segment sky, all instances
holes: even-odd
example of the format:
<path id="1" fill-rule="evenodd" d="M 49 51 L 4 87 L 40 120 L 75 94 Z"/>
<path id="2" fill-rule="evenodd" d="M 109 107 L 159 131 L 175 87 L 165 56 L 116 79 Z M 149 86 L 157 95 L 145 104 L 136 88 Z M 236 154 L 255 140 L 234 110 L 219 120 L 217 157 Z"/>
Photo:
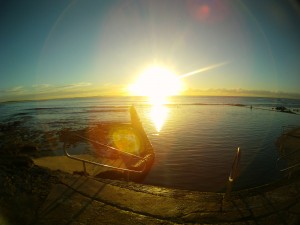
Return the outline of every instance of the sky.
<path id="1" fill-rule="evenodd" d="M 121 95 L 128 95 L 127 86 L 134 82 L 146 68 L 152 65 L 161 65 L 173 71 L 179 76 L 208 67 L 212 69 L 183 78 L 184 88 L 181 95 L 224 95 L 280 97 L 300 98 L 300 3 L 296 0 L 261 0 L 151 0 L 147 1 L 137 0 L 101 0 L 97 1 L 83 0 L 72 1 L 60 0 L 31 0 L 25 1 L 1 0 L 0 8 L 0 101 L 70 97 Z"/>

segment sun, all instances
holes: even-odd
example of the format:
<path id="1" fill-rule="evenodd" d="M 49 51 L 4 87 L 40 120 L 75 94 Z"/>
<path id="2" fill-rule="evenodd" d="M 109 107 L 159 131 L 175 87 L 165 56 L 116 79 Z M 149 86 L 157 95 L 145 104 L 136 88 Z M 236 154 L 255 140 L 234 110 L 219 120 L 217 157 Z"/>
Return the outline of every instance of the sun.
<path id="1" fill-rule="evenodd" d="M 167 96 L 170 96 L 179 94 L 182 88 L 182 84 L 180 79 L 174 72 L 167 68 L 159 66 L 151 66 L 145 70 L 139 77 L 135 83 L 129 85 L 129 91 L 132 95 L 143 96 L 148 96 L 151 104 L 165 104 Z"/>

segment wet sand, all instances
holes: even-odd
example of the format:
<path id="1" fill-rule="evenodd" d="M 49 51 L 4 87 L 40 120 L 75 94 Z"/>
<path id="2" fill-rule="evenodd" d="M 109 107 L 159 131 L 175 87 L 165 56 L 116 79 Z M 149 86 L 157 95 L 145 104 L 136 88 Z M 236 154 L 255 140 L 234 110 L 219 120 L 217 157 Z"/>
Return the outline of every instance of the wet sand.
<path id="1" fill-rule="evenodd" d="M 69 158 L 66 156 L 48 156 L 46 157 L 42 157 L 33 159 L 35 165 L 48 168 L 52 170 L 58 170 L 66 172 L 71 174 L 78 173 L 83 173 L 83 163 L 79 161 Z M 86 166 L 86 170 L 87 172 L 90 176 L 94 176 L 101 172 L 102 172 L 106 170 L 105 168 L 90 164 L 87 163 L 85 166 Z M 76 155 L 76 157 L 86 160 L 93 161 L 97 162 L 95 158 L 93 156 L 86 154 L 78 154 L 80 155 Z M 110 164 L 110 165 L 118 167 L 119 166 L 123 166 L 120 161 L 116 161 L 110 162 L 112 161 L 106 160 L 107 161 L 102 160 L 102 163 Z"/>

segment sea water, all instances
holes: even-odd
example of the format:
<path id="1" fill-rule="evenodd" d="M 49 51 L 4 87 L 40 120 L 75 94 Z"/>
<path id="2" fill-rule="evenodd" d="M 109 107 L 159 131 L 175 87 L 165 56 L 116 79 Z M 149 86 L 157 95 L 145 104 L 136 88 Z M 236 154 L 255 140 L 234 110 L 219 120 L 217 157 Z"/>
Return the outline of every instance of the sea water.
<path id="1" fill-rule="evenodd" d="M 17 121 L 29 131 L 37 130 L 41 132 L 58 131 L 65 128 L 76 129 L 89 127 L 102 122 L 130 122 L 128 106 L 135 105 L 146 132 L 154 148 L 156 157 L 152 169 L 144 181 L 145 184 L 157 185 L 191 190 L 210 191 L 224 191 L 235 155 L 238 147 L 241 151 L 241 158 L 238 177 L 234 184 L 234 189 L 243 189 L 271 182 L 282 176 L 280 168 L 277 164 L 278 148 L 275 143 L 277 139 L 281 134 L 283 126 L 294 125 L 300 126 L 300 116 L 297 111 L 300 107 L 300 100 L 244 97 L 173 97 L 169 99 L 168 104 L 156 108 L 148 103 L 145 97 L 98 97 L 96 98 L 84 98 L 4 103 L 0 104 L 0 123 L 3 125 Z M 296 112 L 296 114 L 277 112 L 271 108 L 282 105 Z"/>

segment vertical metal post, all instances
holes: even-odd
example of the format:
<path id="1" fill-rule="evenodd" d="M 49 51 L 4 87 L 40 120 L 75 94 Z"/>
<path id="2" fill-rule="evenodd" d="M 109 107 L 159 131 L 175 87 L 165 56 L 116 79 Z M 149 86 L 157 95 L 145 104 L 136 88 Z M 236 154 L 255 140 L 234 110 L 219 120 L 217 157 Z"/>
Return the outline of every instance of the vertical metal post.
<path id="1" fill-rule="evenodd" d="M 225 195 L 225 199 L 229 199 L 231 192 L 233 183 L 238 176 L 238 170 L 240 159 L 241 152 L 239 147 L 238 147 L 234 160 L 232 166 L 230 174 L 228 178 L 226 194 Z"/>

